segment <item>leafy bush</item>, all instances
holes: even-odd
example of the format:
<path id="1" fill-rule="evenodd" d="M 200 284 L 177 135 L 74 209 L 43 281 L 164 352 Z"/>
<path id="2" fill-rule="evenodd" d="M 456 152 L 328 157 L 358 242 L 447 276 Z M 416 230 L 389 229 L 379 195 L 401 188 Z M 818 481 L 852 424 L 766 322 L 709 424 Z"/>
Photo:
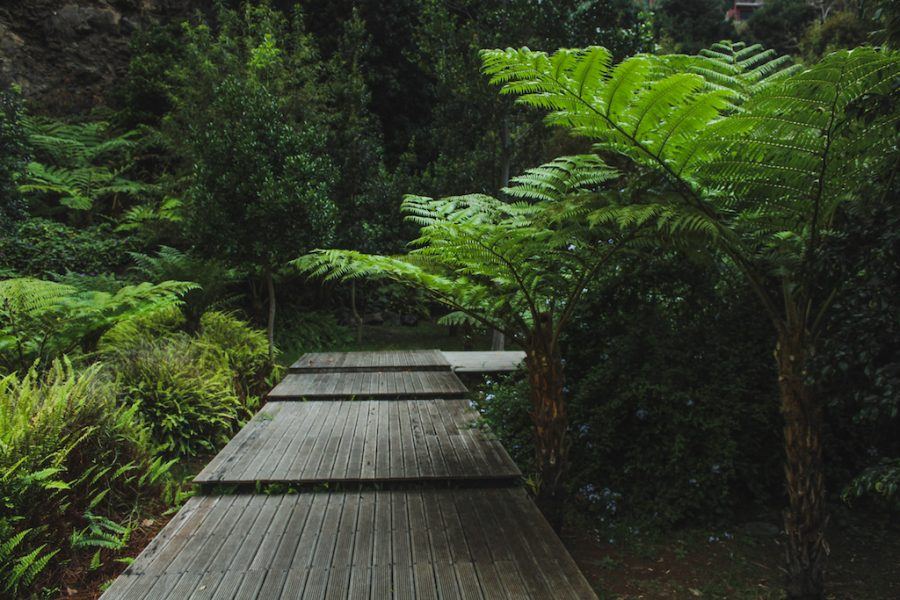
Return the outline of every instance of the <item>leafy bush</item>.
<path id="1" fill-rule="evenodd" d="M 565 338 L 567 396 L 569 400 L 571 463 L 569 492 L 601 516 L 645 520 L 661 526 L 723 517 L 747 501 L 767 502 L 779 493 L 781 457 L 777 405 L 770 401 L 775 383 L 770 372 L 769 335 L 756 321 L 748 294 L 727 272 L 716 273 L 675 254 L 624 261 L 620 275 L 594 285 Z M 525 382 L 513 379 L 490 384 L 477 401 L 481 413 L 526 474 L 532 470 L 532 436 L 528 414 L 531 408 Z"/>
<path id="2" fill-rule="evenodd" d="M 56 361 L 42 374 L 32 368 L 23 377 L 13 374 L 0 379 L 0 504 L 0 590 L 7 594 L 25 597 L 49 560 L 57 562 L 87 551 L 93 554 L 93 565 L 122 545 L 113 543 L 109 531 L 121 542 L 128 532 L 127 522 L 141 497 L 157 497 L 170 464 L 152 458 L 150 435 L 137 416 L 137 408 L 118 406 L 111 382 L 103 379 L 99 364 L 77 374 L 68 361 Z M 106 538 L 90 533 L 99 527 L 106 532 Z"/>
<path id="3" fill-rule="evenodd" d="M 814 6 L 804 0 L 773 0 L 764 4 L 761 8 L 753 12 L 745 22 L 743 32 L 745 37 L 752 41 L 774 50 L 781 54 L 798 52 L 803 33 L 816 19 L 816 10 Z"/>
<path id="4" fill-rule="evenodd" d="M 201 315 L 212 308 L 219 308 L 232 302 L 235 298 L 228 291 L 228 286 L 236 281 L 238 277 L 236 270 L 228 267 L 218 260 L 200 258 L 188 252 L 162 245 L 154 255 L 131 253 L 134 264 L 133 270 L 143 279 L 154 282 L 160 282 L 168 280 L 189 280 L 197 283 L 198 287 L 185 294 L 183 310 L 187 319 L 188 329 L 194 330 L 198 327 Z"/>
<path id="5" fill-rule="evenodd" d="M 111 227 L 105 224 L 76 228 L 48 219 L 32 217 L 17 224 L 9 236 L 0 237 L 0 254 L 4 257 L 3 266 L 19 276 L 45 277 L 70 271 L 91 275 L 116 271 L 127 263 L 128 256 L 123 249 L 125 242 L 114 234 Z"/>
<path id="6" fill-rule="evenodd" d="M 266 380 L 273 369 L 268 356 L 268 343 L 265 332 L 253 328 L 247 323 L 230 314 L 214 311 L 205 313 L 201 318 L 199 340 L 213 352 L 220 354 L 233 373 L 236 389 L 243 402 L 247 402 L 250 397 L 260 395 L 267 390 Z"/>
<path id="7" fill-rule="evenodd" d="M 340 324 L 335 315 L 329 312 L 294 309 L 285 320 L 285 325 L 278 330 L 278 342 L 280 347 L 284 349 L 285 355 L 293 356 L 312 351 L 325 351 L 336 348 L 343 348 L 353 343 L 353 336 L 350 329 Z"/>
<path id="8" fill-rule="evenodd" d="M 867 468 L 847 486 L 843 494 L 844 501 L 849 501 L 854 498 L 869 497 L 896 511 L 900 511 L 900 473 L 900 459 L 894 458 L 884 458 L 877 464 Z"/>
<path id="9" fill-rule="evenodd" d="M 843 48 L 852 48 L 866 43 L 870 27 L 853 12 L 843 11 L 831 15 L 822 23 L 816 22 L 808 29 L 802 41 L 804 52 L 808 57 L 816 59 L 831 51 Z"/>
<path id="10" fill-rule="evenodd" d="M 189 457 L 213 452 L 227 441 L 242 417 L 247 416 L 247 407 L 235 391 L 232 371 L 224 352 L 210 350 L 210 346 L 182 333 L 160 338 L 145 338 L 123 348 L 109 350 L 107 368 L 117 376 L 119 400 L 124 405 L 135 405 L 152 432 L 154 440 L 160 444 L 163 454 L 170 457 Z"/>
<path id="11" fill-rule="evenodd" d="M 621 275 L 596 290 L 566 341 L 569 359 L 566 369 L 571 395 L 571 433 L 574 490 L 605 488 L 620 496 L 615 505 L 617 514 L 653 520 L 664 525 L 721 517 L 748 501 L 768 501 L 780 492 L 778 484 L 782 459 L 777 404 L 771 401 L 776 383 L 771 372 L 770 335 L 754 312 L 749 293 L 727 269 L 717 273 L 675 253 L 624 265 Z"/>
<path id="12" fill-rule="evenodd" d="M 482 419 L 498 437 L 515 462 L 525 474 L 534 471 L 533 425 L 529 417 L 531 407 L 527 382 L 523 376 L 511 375 L 498 380 L 486 379 L 482 389 L 474 395 L 474 401 Z"/>

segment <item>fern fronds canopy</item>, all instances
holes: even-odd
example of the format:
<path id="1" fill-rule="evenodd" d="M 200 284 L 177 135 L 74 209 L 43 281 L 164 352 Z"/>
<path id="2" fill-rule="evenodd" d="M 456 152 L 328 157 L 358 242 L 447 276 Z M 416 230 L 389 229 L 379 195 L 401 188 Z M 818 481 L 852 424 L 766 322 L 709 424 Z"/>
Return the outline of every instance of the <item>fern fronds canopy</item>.
<path id="1" fill-rule="evenodd" d="M 869 48 L 836 52 L 806 70 L 760 47 L 722 41 L 697 56 L 636 56 L 614 65 L 605 48 L 563 49 L 551 54 L 524 49 L 483 50 L 484 71 L 504 94 L 516 95 L 519 103 L 546 111 L 548 122 L 594 140 L 598 154 L 627 160 L 637 174 L 652 174 L 664 181 L 672 193 L 661 193 L 643 212 L 668 234 L 698 234 L 709 243 L 714 242 L 748 277 L 773 318 L 780 321 L 781 303 L 775 300 L 765 279 L 796 271 L 798 265 L 807 264 L 842 203 L 865 196 L 869 181 L 896 168 L 898 136 L 895 83 L 900 75 L 899 53 Z M 606 205 L 587 214 L 589 222 L 606 223 Z M 883 111 L 865 108 L 885 104 L 894 106 Z"/>
<path id="2" fill-rule="evenodd" d="M 502 332 L 523 344 L 536 323 L 548 314 L 560 328 L 569 318 L 573 306 L 591 277 L 621 246 L 625 236 L 615 225 L 628 219 L 619 213 L 601 228 L 590 227 L 568 216 L 583 212 L 588 198 L 593 206 L 610 193 L 604 184 L 618 177 L 618 172 L 602 163 L 594 154 L 560 158 L 517 177 L 505 192 L 513 199 L 509 202 L 479 194 L 438 199 L 408 195 L 400 206 L 407 219 L 420 227 L 419 237 L 410 243 L 410 252 L 401 256 L 375 256 L 349 250 L 319 250 L 292 262 L 309 276 L 331 280 L 362 278 L 386 278 L 424 290 L 454 311 L 448 318 L 452 323 L 473 320 Z"/>
<path id="3" fill-rule="evenodd" d="M 22 192 L 33 194 L 44 194 L 56 199 L 65 207 L 80 211 L 91 210 L 98 199 L 118 195 L 136 197 L 151 190 L 153 186 L 127 178 L 124 174 L 130 164 L 130 155 L 135 145 L 135 132 L 127 132 L 118 136 L 111 136 L 107 122 L 94 122 L 70 124 L 41 118 L 28 118 L 26 124 L 30 143 L 38 155 L 38 160 L 28 163 L 26 181 L 19 187 Z"/>

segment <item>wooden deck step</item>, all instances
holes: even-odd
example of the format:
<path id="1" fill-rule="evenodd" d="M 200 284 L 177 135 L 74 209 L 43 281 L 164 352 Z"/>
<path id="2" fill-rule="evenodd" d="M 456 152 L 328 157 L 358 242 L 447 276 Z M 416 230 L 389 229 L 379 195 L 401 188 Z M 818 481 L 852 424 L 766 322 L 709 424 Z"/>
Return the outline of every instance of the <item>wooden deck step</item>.
<path id="1" fill-rule="evenodd" d="M 393 402 L 371 401 L 342 402 L 326 401 L 292 402 L 269 402 L 194 479 L 197 484 L 235 484 L 283 482 L 299 483 L 344 482 L 369 482 L 488 479 L 493 480 L 514 480 L 522 475 L 503 447 L 489 432 L 474 426 L 478 415 L 465 400 L 402 400 Z"/>
<path id="2" fill-rule="evenodd" d="M 441 353 L 450 364 L 453 371 L 459 373 L 485 374 L 514 372 L 524 366 L 525 356 L 524 351 L 445 351 Z"/>
<path id="3" fill-rule="evenodd" d="M 289 374 L 268 394 L 268 400 L 294 400 L 305 399 L 314 400 L 337 399 L 414 399 L 459 398 L 466 396 L 467 389 L 453 372 L 447 371 L 387 371 L 385 372 L 333 372 Z"/>
<path id="4" fill-rule="evenodd" d="M 451 371 L 451 364 L 440 350 L 404 350 L 402 351 L 379 351 L 308 353 L 301 356 L 289 369 L 289 373 L 352 372 L 395 371 Z"/>
<path id="5" fill-rule="evenodd" d="M 242 495 L 192 498 L 103 595 L 103 600 L 177 600 L 203 598 L 258 598 L 413 599 L 463 598 L 467 600 L 544 599 L 593 599 L 597 598 L 562 543 L 521 488 L 492 489 L 336 492 L 310 492 L 288 495 Z"/>

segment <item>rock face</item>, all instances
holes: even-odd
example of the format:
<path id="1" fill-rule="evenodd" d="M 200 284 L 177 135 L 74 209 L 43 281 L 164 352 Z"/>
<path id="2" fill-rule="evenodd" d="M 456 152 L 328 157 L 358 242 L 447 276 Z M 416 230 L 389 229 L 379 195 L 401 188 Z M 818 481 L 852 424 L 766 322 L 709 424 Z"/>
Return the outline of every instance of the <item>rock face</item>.
<path id="1" fill-rule="evenodd" d="M 202 3 L 194 0 L 13 0 L 0 3 L 0 87 L 5 88 L 12 84 L 19 84 L 26 99 L 39 112 L 60 115 L 86 111 L 105 102 L 112 89 L 114 80 L 123 73 L 129 59 L 129 38 L 138 29 L 152 22 L 173 20 L 185 18 Z"/>

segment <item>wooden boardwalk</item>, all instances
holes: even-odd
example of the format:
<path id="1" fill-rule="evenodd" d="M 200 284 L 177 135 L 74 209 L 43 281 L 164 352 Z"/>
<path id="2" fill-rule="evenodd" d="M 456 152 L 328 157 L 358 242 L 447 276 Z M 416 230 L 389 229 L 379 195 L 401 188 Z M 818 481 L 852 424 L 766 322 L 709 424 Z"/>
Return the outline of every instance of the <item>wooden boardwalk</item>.
<path id="1" fill-rule="evenodd" d="M 221 483 L 287 482 L 294 483 L 424 480 L 491 479 L 515 479 L 521 474 L 500 443 L 474 424 L 477 416 L 465 400 L 407 400 L 393 402 L 371 401 L 344 402 L 322 401 L 298 402 L 269 402 L 201 472 L 193 482 L 202 484 Z"/>
<path id="2" fill-rule="evenodd" d="M 288 374 L 268 395 L 269 400 L 327 399 L 410 399 L 461 398 L 467 394 L 467 389 L 453 372 L 448 370 L 443 372 L 434 371 L 334 372 L 299 374 Z"/>
<path id="3" fill-rule="evenodd" d="M 295 367 L 314 370 L 288 375 L 269 397 L 270 401 L 196 477 L 198 484 L 252 484 L 256 493 L 203 493 L 192 498 L 101 597 L 105 600 L 266 599 L 552 600 L 596 600 L 596 596 L 561 542 L 520 485 L 520 473 L 502 446 L 487 432 L 472 425 L 479 416 L 465 400 L 447 399 L 466 391 L 446 365 L 441 369 L 433 352 L 378 356 L 370 353 L 306 355 Z M 257 485 L 324 484 L 324 489 L 301 489 L 295 494 L 258 493 Z M 440 391 L 422 400 L 395 399 L 407 394 L 427 394 Z M 356 400 L 368 394 L 379 400 Z M 386 488 L 388 481 L 403 487 Z"/>

